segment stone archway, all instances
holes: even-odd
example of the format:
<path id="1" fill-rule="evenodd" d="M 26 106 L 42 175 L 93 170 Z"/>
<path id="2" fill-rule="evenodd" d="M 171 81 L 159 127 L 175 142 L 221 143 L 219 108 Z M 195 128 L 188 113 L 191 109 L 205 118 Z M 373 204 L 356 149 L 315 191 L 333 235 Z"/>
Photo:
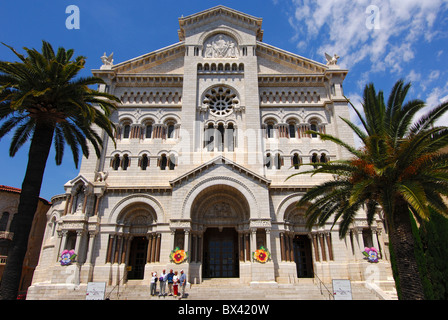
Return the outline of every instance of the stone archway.
<path id="1" fill-rule="evenodd" d="M 108 251 L 107 262 L 120 265 L 123 270 L 127 270 L 127 280 L 139 280 L 149 277 L 145 274 L 146 264 L 159 262 L 160 258 L 161 235 L 157 230 L 157 209 L 145 202 L 137 201 L 129 201 L 124 205 L 119 206 L 120 210 L 116 212 L 115 233 L 110 235 L 108 247 Z"/>
<path id="2" fill-rule="evenodd" d="M 199 250 L 193 250 L 193 255 L 192 260 L 201 264 L 202 269 L 201 278 L 220 277 L 239 277 L 239 261 L 245 257 L 244 250 L 249 250 L 249 248 L 245 248 L 244 234 L 249 231 L 249 224 L 250 210 L 249 203 L 241 192 L 231 186 L 225 185 L 215 185 L 202 190 L 195 198 L 191 207 L 192 241 L 192 248 L 202 248 Z"/>
<path id="3" fill-rule="evenodd" d="M 294 262 L 296 267 L 296 274 L 297 278 L 310 278 L 314 277 L 314 272 L 312 248 L 311 237 L 311 233 L 306 227 L 305 211 L 296 207 L 295 203 L 292 203 L 285 209 L 284 218 L 285 225 L 290 231 L 284 234 L 282 252 L 287 251 L 285 255 L 289 261 Z"/>

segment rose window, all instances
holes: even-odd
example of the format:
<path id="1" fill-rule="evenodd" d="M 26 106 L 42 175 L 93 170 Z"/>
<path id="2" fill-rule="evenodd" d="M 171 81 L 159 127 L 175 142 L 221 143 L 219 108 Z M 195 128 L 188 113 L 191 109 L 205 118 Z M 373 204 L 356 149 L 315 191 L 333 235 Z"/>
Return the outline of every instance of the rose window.
<path id="1" fill-rule="evenodd" d="M 234 108 L 239 106 L 239 101 L 236 94 L 230 89 L 225 87 L 216 87 L 207 91 L 207 92 L 203 101 L 203 104 L 209 108 L 211 114 L 218 116 L 225 116 L 229 115 L 233 112 Z"/>

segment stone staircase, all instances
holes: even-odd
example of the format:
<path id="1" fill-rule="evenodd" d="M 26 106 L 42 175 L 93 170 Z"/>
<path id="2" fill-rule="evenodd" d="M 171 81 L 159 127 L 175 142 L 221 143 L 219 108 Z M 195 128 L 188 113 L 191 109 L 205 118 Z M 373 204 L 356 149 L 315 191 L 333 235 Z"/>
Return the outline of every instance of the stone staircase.
<path id="1" fill-rule="evenodd" d="M 315 283 L 313 279 L 300 279 L 298 283 L 292 284 L 279 284 L 275 282 L 265 282 L 246 284 L 240 283 L 238 278 L 224 278 L 206 279 L 200 284 L 193 284 L 186 289 L 187 296 L 184 300 L 327 300 L 332 299 L 332 294 L 328 290 L 332 290 L 331 284 L 325 286 L 326 288 Z M 160 296 L 151 296 L 149 286 L 135 283 L 128 283 L 114 289 L 111 293 L 107 292 L 105 296 L 112 300 L 159 300 L 164 301 L 180 299 L 172 296 L 158 297 Z M 369 300 L 394 299 L 392 292 L 390 296 L 379 295 L 361 283 L 352 283 L 352 295 L 354 300 Z"/>

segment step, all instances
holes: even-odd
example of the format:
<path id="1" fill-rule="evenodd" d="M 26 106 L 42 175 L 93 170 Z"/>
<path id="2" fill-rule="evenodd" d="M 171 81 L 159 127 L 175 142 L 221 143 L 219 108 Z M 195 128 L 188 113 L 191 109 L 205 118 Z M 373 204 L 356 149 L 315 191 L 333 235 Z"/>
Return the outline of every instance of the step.
<path id="1" fill-rule="evenodd" d="M 187 299 L 192 300 L 295 300 L 328 300 L 332 298 L 332 293 L 328 291 L 324 288 L 320 288 L 310 280 L 292 284 L 278 284 L 274 287 L 253 286 L 253 284 L 241 283 L 238 278 L 223 278 L 219 279 L 206 279 L 200 284 L 193 284 L 186 289 Z M 110 295 L 110 300 L 174 300 L 178 297 L 168 296 L 162 297 L 150 295 L 150 285 L 136 285 L 136 283 L 131 283 L 117 288 Z M 352 283 L 352 296 L 354 300 L 378 300 L 381 298 L 362 284 Z M 331 291 L 331 284 L 326 287 Z M 397 299 L 391 295 L 391 299 Z M 159 287 L 156 288 L 158 294 Z"/>

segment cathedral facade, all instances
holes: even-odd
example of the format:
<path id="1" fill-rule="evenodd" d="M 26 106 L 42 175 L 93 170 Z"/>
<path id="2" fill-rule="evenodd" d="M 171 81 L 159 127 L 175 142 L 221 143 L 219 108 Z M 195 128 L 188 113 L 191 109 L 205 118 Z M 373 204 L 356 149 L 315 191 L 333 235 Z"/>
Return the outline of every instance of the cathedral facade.
<path id="1" fill-rule="evenodd" d="M 305 228 L 304 213 L 294 206 L 309 187 L 335 177 L 303 175 L 288 177 L 307 168 L 297 166 L 347 158 L 349 153 L 306 132 L 310 129 L 331 134 L 354 145 L 353 133 L 340 118 L 349 118 L 348 104 L 343 95 L 342 85 L 348 71 L 337 65 L 337 55 L 323 64 L 263 43 L 262 19 L 224 7 L 219 6 L 179 19 L 178 43 L 115 65 L 112 55 L 102 57 L 103 65 L 92 73 L 107 82 L 99 89 L 116 95 L 121 101 L 113 115 L 116 144 L 103 133 L 104 143 L 101 158 L 83 158 L 79 175 L 65 184 L 65 194 L 53 197 L 40 257 L 28 295 L 30 299 L 77 296 L 73 288 L 85 288 L 88 282 L 105 282 L 108 287 L 129 283 L 148 285 L 153 271 L 184 269 L 191 284 L 199 284 L 207 278 L 238 278 L 242 284 L 274 286 L 279 284 L 298 283 L 301 278 L 311 278 L 328 283 L 333 279 L 348 279 L 362 282 L 372 278 L 372 273 L 365 273 L 369 265 L 362 253 L 365 247 L 376 247 L 381 260 L 375 264 L 375 280 L 381 284 L 391 280 L 387 232 L 380 215 L 369 228 L 364 214 L 359 214 L 345 240 L 338 237 L 338 225 L 332 226 L 332 221 L 323 227 Z M 61 252 L 72 249 L 77 257 L 70 266 L 61 265 Z"/>

